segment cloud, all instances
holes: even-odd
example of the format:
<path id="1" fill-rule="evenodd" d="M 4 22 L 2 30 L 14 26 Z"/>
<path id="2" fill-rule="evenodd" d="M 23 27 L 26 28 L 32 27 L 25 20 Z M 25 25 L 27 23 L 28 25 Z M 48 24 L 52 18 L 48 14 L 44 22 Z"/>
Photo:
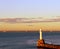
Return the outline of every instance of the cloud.
<path id="1" fill-rule="evenodd" d="M 0 22 L 13 23 L 34 23 L 47 22 L 60 22 L 60 17 L 48 18 L 50 19 L 46 18 L 40 17 L 38 18 L 0 18 Z"/>

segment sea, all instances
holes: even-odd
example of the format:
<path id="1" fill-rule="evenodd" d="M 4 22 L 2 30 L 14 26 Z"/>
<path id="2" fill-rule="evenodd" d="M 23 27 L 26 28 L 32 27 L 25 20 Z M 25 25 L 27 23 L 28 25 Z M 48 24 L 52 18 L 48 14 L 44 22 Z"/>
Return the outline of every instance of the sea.
<path id="1" fill-rule="evenodd" d="M 25 32 L 0 32 L 0 49 L 38 49 L 37 46 L 37 42 L 39 38 L 39 32 L 37 30 L 36 32 L 32 31 L 28 32 L 27 31 Z M 43 38 L 45 41 L 45 43 L 51 44 L 60 45 L 60 32 L 56 32 L 58 31 L 54 32 L 43 32 Z"/>

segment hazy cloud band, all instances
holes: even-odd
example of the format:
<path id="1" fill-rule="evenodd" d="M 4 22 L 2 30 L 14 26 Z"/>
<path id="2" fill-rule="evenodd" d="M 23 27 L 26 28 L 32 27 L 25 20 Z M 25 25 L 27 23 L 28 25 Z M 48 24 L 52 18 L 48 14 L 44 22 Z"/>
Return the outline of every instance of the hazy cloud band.
<path id="1" fill-rule="evenodd" d="M 33 23 L 46 22 L 60 22 L 60 17 L 56 17 L 58 18 L 49 18 L 51 19 L 43 18 L 0 18 L 0 22 L 4 22 L 11 23 Z"/>

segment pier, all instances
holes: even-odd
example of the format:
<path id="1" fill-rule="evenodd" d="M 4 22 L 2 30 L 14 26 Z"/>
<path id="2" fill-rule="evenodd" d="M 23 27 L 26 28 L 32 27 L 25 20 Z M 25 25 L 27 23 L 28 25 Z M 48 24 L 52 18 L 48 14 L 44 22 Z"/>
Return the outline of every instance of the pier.
<path id="1" fill-rule="evenodd" d="M 37 48 L 39 49 L 40 48 L 51 49 L 60 49 L 60 45 L 57 45 L 45 43 L 44 39 L 43 38 L 41 28 L 39 34 L 40 34 L 39 39 L 37 42 Z"/>

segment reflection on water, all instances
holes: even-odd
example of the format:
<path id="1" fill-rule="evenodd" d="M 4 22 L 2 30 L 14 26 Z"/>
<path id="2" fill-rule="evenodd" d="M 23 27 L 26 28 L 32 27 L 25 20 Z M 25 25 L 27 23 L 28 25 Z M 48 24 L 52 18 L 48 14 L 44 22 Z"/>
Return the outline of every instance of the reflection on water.
<path id="1" fill-rule="evenodd" d="M 36 48 L 39 49 L 46 49 L 44 48 Z"/>

